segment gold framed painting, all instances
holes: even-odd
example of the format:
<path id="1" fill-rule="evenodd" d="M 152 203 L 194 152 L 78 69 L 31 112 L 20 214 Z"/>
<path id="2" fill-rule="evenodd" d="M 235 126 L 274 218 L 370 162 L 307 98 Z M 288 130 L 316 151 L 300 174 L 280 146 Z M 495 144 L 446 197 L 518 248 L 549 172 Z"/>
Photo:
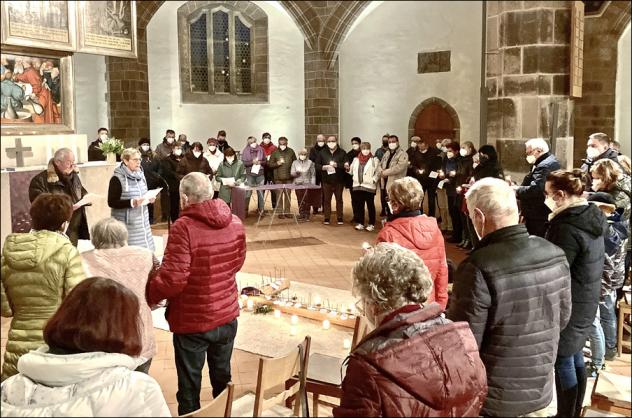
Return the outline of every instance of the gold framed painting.
<path id="1" fill-rule="evenodd" d="M 116 0 L 112 1 L 81 1 L 77 3 L 77 33 L 78 41 L 77 52 L 133 58 L 137 57 L 136 1 L 127 1 Z"/>
<path id="2" fill-rule="evenodd" d="M 64 52 L 17 47 L 4 47 L 0 55 L 0 81 L 2 88 L 0 99 L 0 130 L 2 135 L 28 135 L 74 133 L 75 129 L 74 96 L 74 84 L 72 58 L 68 53 Z"/>
<path id="3" fill-rule="evenodd" d="M 1 33 L 1 40 L 2 44 L 70 51 L 74 51 L 76 47 L 76 2 L 72 1 L 2 1 L 0 7 L 2 28 Z"/>

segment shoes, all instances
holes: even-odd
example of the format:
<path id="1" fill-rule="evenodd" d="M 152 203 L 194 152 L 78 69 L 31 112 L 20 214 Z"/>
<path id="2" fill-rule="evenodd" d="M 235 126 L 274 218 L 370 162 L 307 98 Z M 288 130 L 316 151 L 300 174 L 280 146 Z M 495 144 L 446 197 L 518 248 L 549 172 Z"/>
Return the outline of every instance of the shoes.
<path id="1" fill-rule="evenodd" d="M 613 361 L 618 353 L 616 348 L 611 348 L 613 349 L 607 348 L 606 347 L 605 360 L 609 361 Z"/>
<path id="2" fill-rule="evenodd" d="M 325 225 L 330 225 L 330 221 L 329 219 L 325 219 L 323 223 Z"/>
<path id="3" fill-rule="evenodd" d="M 363 225 L 358 223 L 355 227 L 356 230 L 361 231 L 365 229 Z"/>
<path id="4" fill-rule="evenodd" d="M 297 221 L 300 223 L 309 222 L 310 220 L 308 216 L 304 215 L 297 217 Z"/>
<path id="5" fill-rule="evenodd" d="M 313 215 L 317 215 L 319 214 L 319 210 L 317 209 L 313 209 Z"/>
<path id="6" fill-rule="evenodd" d="M 465 249 L 467 249 L 472 246 L 471 245 L 470 241 L 466 239 L 466 240 L 463 241 L 463 243 L 458 245 L 458 247 Z"/>
<path id="7" fill-rule="evenodd" d="M 462 239 L 460 243 L 457 244 L 458 249 L 459 248 L 462 248 L 466 241 L 465 237 L 464 239 Z"/>
<path id="8" fill-rule="evenodd" d="M 344 225 L 344 224 L 343 220 L 338 220 L 337 223 L 337 225 Z"/>
<path id="9" fill-rule="evenodd" d="M 285 215 L 281 214 L 279 216 L 278 214 L 278 219 L 285 219 Z"/>
<path id="10" fill-rule="evenodd" d="M 375 230 L 375 229 L 374 225 L 367 225 L 366 229 L 365 227 L 366 231 L 371 232 Z"/>

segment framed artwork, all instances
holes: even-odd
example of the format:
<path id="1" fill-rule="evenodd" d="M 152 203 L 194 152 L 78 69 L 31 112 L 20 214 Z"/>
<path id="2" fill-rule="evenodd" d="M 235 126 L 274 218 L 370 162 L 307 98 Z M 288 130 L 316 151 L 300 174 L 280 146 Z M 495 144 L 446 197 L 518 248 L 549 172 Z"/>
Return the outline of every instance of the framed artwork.
<path id="1" fill-rule="evenodd" d="M 76 10 L 74 1 L 2 1 L 0 10 L 2 27 L 1 34 L 1 40 L 3 44 L 71 51 L 76 50 Z"/>
<path id="2" fill-rule="evenodd" d="M 78 44 L 77 51 L 87 53 L 133 58 L 137 58 L 136 5 L 136 1 L 125 1 L 116 0 L 112 1 L 84 1 L 78 2 L 77 7 Z"/>
<path id="3" fill-rule="evenodd" d="M 75 127 L 73 72 L 71 56 L 63 52 L 28 49 L 28 52 L 18 47 L 4 47 L 0 55 L 0 80 L 1 85 L 0 106 L 1 135 L 29 135 L 59 133 L 74 133 Z"/>

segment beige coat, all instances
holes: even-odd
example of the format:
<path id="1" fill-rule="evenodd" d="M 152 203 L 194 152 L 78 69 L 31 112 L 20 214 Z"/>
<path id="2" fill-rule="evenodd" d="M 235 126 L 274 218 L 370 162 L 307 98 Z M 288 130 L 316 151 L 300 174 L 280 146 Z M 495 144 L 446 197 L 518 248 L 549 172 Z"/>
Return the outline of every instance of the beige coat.
<path id="1" fill-rule="evenodd" d="M 401 146 L 394 151 L 388 150 L 384 155 L 380 161 L 380 168 L 378 173 L 380 176 L 380 188 L 388 190 L 394 181 L 406 176 L 408 165 L 408 156 L 405 150 Z M 387 163 L 392 152 L 395 152 L 389 167 L 387 169 Z M 386 184 L 385 180 L 383 176 L 388 176 Z"/>

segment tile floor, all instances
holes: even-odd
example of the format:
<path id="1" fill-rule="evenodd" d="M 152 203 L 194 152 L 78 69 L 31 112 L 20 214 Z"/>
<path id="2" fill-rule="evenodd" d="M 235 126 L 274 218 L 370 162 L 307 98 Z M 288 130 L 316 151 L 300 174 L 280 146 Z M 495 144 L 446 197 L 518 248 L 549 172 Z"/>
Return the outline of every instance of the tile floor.
<path id="1" fill-rule="evenodd" d="M 347 290 L 351 289 L 351 268 L 362 252 L 361 247 L 363 242 L 374 243 L 378 232 L 355 231 L 351 224 L 322 226 L 323 215 L 312 216 L 312 221 L 301 225 L 297 228 L 293 221 L 274 219 L 274 225 L 268 228 L 267 224 L 255 227 L 256 217 L 251 216 L 246 219 L 247 241 L 255 241 L 294 238 L 298 241 L 303 237 L 313 237 L 325 242 L 321 245 L 297 246 L 267 250 L 263 249 L 248 252 L 242 272 L 268 274 L 282 268 L 287 279 Z M 156 329 L 157 353 L 152 362 L 150 373 L 159 383 L 173 415 L 177 415 L 177 380 L 171 336 L 168 332 Z M 246 392 L 255 390 L 259 356 L 235 349 L 231 362 L 233 379 L 237 397 Z M 630 355 L 624 355 L 622 359 L 608 364 L 609 370 L 630 376 Z M 451 244 L 446 244 L 447 256 L 457 264 L 466 257 L 466 252 Z M 205 366 L 201 397 L 202 402 L 208 401 L 212 398 L 208 370 Z M 10 319 L 2 318 L 1 351 L 3 356 L 5 348 Z M 331 408 L 320 407 L 320 416 L 331 416 Z M 155 235 L 167 232 L 164 226 L 156 226 Z M 346 221 L 351 218 L 350 208 L 346 208 L 345 215 Z M 350 202 L 348 192 L 345 196 L 345 203 Z M 270 220 L 265 217 L 262 223 Z"/>

